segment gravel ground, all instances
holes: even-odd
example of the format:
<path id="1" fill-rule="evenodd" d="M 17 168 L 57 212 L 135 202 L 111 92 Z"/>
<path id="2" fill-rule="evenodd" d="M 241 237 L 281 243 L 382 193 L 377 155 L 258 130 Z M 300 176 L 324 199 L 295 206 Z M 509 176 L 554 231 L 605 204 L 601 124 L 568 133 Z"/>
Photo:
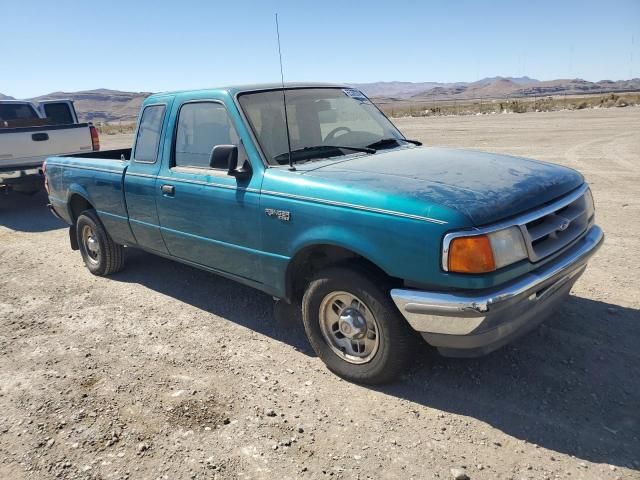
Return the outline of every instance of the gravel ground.
<path id="1" fill-rule="evenodd" d="M 350 384 L 329 373 L 307 344 L 295 310 L 274 304 L 270 297 L 224 279 L 161 258 L 129 250 L 126 270 L 108 279 L 94 277 L 84 268 L 79 253 L 70 251 L 66 228 L 47 212 L 45 195 L 0 197 L 0 479 L 91 478 L 186 478 L 249 479 L 339 478 L 540 479 L 640 479 L 640 298 L 638 284 L 640 273 L 640 173 L 640 108 L 566 112 L 396 120 L 405 134 L 428 143 L 524 155 L 577 168 L 591 181 L 598 208 L 597 220 L 607 233 L 606 243 L 559 312 L 533 333 L 488 357 L 472 360 L 443 360 L 426 347 L 415 353 L 415 367 L 395 384 L 375 389 Z M 125 145 L 131 137 L 102 137 L 103 148 Z"/>

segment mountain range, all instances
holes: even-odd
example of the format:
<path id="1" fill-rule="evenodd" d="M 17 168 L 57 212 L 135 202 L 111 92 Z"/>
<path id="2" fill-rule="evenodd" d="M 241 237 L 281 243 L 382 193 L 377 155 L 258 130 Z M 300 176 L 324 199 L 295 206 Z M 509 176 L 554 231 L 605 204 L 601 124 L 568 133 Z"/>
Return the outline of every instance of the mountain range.
<path id="1" fill-rule="evenodd" d="M 83 121 L 102 122 L 108 122 L 119 121 L 128 122 L 135 121 L 145 98 L 151 94 L 151 92 L 127 92 L 115 90 L 103 89 L 74 92 L 56 92 L 29 99 L 36 102 L 42 100 L 65 98 L 72 99 L 79 115 Z"/>
<path id="2" fill-rule="evenodd" d="M 405 82 L 397 81 L 354 84 L 370 97 L 375 97 L 400 98 L 404 99 L 425 93 L 434 89 L 445 89 L 462 90 L 471 85 L 486 85 L 505 80 L 518 84 L 524 85 L 540 82 L 537 80 L 526 76 L 522 77 L 488 77 L 475 82 L 455 82 L 451 83 L 431 82 Z"/>
<path id="3" fill-rule="evenodd" d="M 511 98 L 535 96 L 584 94 L 626 91 L 640 91 L 640 77 L 628 80 L 590 82 L 582 79 L 563 79 L 542 81 L 524 76 L 522 77 L 488 77 L 475 82 L 455 82 L 451 83 L 429 82 L 404 82 L 396 81 L 353 84 L 375 101 L 391 102 L 395 101 L 410 102 L 488 98 Z M 97 89 L 77 92 L 56 92 L 28 99 L 34 101 L 65 98 L 74 100 L 75 106 L 82 121 L 105 122 L 132 122 L 136 119 L 143 101 L 151 92 L 129 92 L 105 89 Z M 0 93 L 0 100 L 13 98 Z"/>
<path id="4" fill-rule="evenodd" d="M 614 81 L 604 80 L 597 82 L 592 82 L 581 79 L 562 79 L 542 81 L 525 77 L 495 77 L 485 78 L 475 82 L 440 83 L 434 82 L 417 83 L 407 82 L 380 82 L 355 85 L 372 98 L 380 98 L 402 100 L 440 100 L 521 97 L 553 95 L 566 95 L 622 91 L 640 90 L 640 78 Z"/>

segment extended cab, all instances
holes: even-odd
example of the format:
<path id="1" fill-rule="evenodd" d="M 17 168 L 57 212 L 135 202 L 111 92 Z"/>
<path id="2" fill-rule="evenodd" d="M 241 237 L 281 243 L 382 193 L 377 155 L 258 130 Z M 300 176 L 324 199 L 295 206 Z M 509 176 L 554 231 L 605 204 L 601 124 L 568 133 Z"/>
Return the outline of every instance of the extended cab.
<path id="1" fill-rule="evenodd" d="M 411 359 L 420 336 L 447 356 L 471 356 L 490 352 L 540 323 L 567 294 L 604 238 L 595 221 L 592 195 L 581 174 L 565 167 L 504 155 L 420 146 L 418 141 L 408 140 L 360 91 L 342 86 L 318 84 L 226 88 L 152 95 L 143 104 L 133 148 L 47 159 L 46 174 L 52 211 L 70 225 L 71 248 L 79 249 L 88 269 L 97 276 L 115 273 L 124 266 L 123 246 L 134 247 L 201 268 L 257 288 L 287 302 L 301 302 L 305 329 L 312 347 L 333 372 L 351 380 L 372 383 L 392 380 Z"/>
<path id="2" fill-rule="evenodd" d="M 34 104 L 28 101 L 0 100 L 0 175 L 0 187 L 12 187 L 18 190 L 33 191 L 41 188 L 42 181 L 39 171 L 46 156 L 81 153 L 99 150 L 98 132 L 90 123 L 80 123 L 72 100 L 61 100 L 46 100 Z"/>

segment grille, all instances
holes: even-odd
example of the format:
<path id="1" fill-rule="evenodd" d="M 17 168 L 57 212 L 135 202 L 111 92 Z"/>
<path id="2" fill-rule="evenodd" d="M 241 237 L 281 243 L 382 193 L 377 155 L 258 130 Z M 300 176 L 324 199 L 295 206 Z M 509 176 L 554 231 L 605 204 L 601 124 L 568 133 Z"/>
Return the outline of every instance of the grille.
<path id="1" fill-rule="evenodd" d="M 546 210 L 543 215 L 526 223 L 521 226 L 527 246 L 529 257 L 532 262 L 538 261 L 560 250 L 582 235 L 588 228 L 593 220 L 593 206 L 590 191 L 585 189 L 580 196 L 571 195 L 565 201 L 561 200 L 553 204 L 550 211 Z"/>

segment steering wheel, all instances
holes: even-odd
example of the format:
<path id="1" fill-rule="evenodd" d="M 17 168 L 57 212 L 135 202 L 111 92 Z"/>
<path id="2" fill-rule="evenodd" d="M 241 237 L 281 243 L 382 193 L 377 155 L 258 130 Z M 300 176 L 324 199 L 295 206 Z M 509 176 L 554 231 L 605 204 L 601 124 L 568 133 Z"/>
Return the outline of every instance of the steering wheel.
<path id="1" fill-rule="evenodd" d="M 336 128 L 329 132 L 324 140 L 325 143 L 327 143 L 334 140 L 338 132 L 343 131 L 346 133 L 350 133 L 353 131 L 349 128 L 344 126 L 340 126 Z"/>

